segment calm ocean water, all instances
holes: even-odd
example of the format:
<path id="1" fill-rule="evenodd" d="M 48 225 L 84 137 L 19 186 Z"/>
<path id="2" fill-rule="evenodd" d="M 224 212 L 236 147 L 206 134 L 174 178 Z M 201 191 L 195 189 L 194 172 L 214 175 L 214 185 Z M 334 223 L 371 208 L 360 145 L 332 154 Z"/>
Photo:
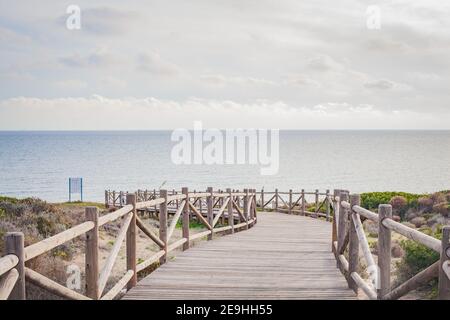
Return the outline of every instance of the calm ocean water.
<path id="1" fill-rule="evenodd" d="M 169 157 L 172 145 L 169 131 L 128 131 L 124 132 L 0 132 L 0 195 L 24 197 L 33 196 L 52 201 L 66 201 L 68 197 L 68 177 L 83 177 L 85 199 L 103 201 L 104 189 L 130 190 L 158 188 L 165 180 L 167 189 L 186 187 L 203 191 L 207 186 L 239 188 L 250 187 L 271 190 L 277 187 L 282 190 L 346 188 L 354 192 L 395 190 L 413 192 L 430 192 L 450 188 L 450 131 L 280 131 L 280 163 L 279 174 L 272 176 L 260 176 L 259 166 L 249 165 L 173 165 Z"/>

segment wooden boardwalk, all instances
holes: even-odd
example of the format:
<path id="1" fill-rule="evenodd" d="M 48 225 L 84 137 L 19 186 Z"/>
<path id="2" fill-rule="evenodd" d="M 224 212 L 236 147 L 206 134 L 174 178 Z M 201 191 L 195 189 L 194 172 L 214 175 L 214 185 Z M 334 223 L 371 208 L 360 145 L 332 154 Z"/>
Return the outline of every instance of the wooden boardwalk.
<path id="1" fill-rule="evenodd" d="M 222 237 L 213 241 L 203 242 L 187 251 L 177 254 L 174 259 L 163 265 L 141 281 L 125 295 L 122 299 L 356 299 L 356 295 L 348 286 L 347 282 L 336 266 L 336 262 L 330 245 L 331 223 L 302 216 L 273 213 L 258 213 L 258 224 L 249 230 Z"/>

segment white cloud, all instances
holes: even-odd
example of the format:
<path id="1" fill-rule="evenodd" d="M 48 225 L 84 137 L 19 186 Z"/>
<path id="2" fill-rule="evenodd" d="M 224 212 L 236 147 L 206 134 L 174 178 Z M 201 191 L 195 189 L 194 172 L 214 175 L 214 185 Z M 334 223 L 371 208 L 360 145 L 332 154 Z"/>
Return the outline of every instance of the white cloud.
<path id="1" fill-rule="evenodd" d="M 255 86 L 277 86 L 276 82 L 260 78 L 251 77 L 231 76 L 227 76 L 219 74 L 208 74 L 200 76 L 200 79 L 207 84 L 221 87 L 229 85 L 239 85 L 248 86 L 246 85 Z"/>
<path id="2" fill-rule="evenodd" d="M 367 30 L 366 25 L 366 2 L 358 0 L 342 0 L 339 6 L 331 6 L 327 0 L 304 1 L 288 0 L 276 3 L 267 0 L 235 2 L 202 0 L 189 3 L 180 0 L 127 3 L 115 0 L 100 3 L 84 0 L 75 3 L 81 7 L 82 29 L 70 32 L 65 26 L 65 5 L 52 1 L 41 2 L 36 6 L 24 1 L 11 1 L 0 13 L 0 67 L 0 99 L 24 96 L 43 99 L 72 96 L 89 97 L 96 93 L 106 97 L 144 97 L 150 95 L 168 101 L 182 101 L 184 113 L 190 113 L 190 97 L 199 97 L 206 101 L 231 101 L 250 108 L 258 118 L 261 108 L 251 108 L 258 101 L 281 101 L 295 111 L 306 105 L 310 111 L 316 105 L 325 106 L 330 102 L 345 102 L 352 106 L 370 105 L 390 116 L 393 109 L 418 113 L 426 107 L 427 114 L 447 114 L 450 97 L 447 83 L 450 78 L 450 19 L 450 5 L 438 0 L 401 0 L 380 2 L 382 24 L 380 30 Z M 23 125 L 17 117 L 18 124 L 8 122 L 8 126 Z M 285 114 L 287 110 L 277 108 L 276 112 Z M 269 124 L 274 113 L 267 115 Z M 131 111 L 133 105 L 123 102 Z"/>
<path id="3" fill-rule="evenodd" d="M 55 86 L 60 89 L 65 90 L 77 90 L 82 89 L 87 87 L 88 85 L 86 82 L 75 79 L 67 79 L 69 80 L 57 81 L 55 82 Z"/>
<path id="4" fill-rule="evenodd" d="M 172 63 L 165 60 L 161 58 L 159 54 L 152 52 L 148 53 L 143 53 L 138 56 L 137 61 L 138 64 L 137 69 L 144 72 L 154 75 L 171 76 L 177 75 L 181 72 L 179 67 Z"/>
<path id="5" fill-rule="evenodd" d="M 75 68 L 103 67 L 108 67 L 118 63 L 118 59 L 111 54 L 106 48 L 100 48 L 87 55 L 82 55 L 77 53 L 72 55 L 60 58 L 59 61 L 65 66 Z"/>
<path id="6" fill-rule="evenodd" d="M 344 66 L 327 55 L 318 55 L 318 56 L 311 58 L 307 63 L 307 67 L 312 70 L 317 71 L 323 72 L 334 71 L 340 71 L 344 69 Z"/>
<path id="7" fill-rule="evenodd" d="M 225 128 L 247 127 L 262 128 L 297 129 L 407 129 L 428 127 L 450 129 L 449 123 L 442 114 L 438 116 L 431 113 L 422 113 L 404 110 L 386 111 L 371 105 L 354 105 L 345 102 L 324 104 L 306 107 L 293 106 L 281 101 L 270 101 L 262 100 L 244 103 L 228 100 L 211 100 L 192 98 L 184 101 L 164 100 L 153 98 L 133 98 L 113 99 L 95 95 L 89 98 L 69 98 L 47 99 L 19 97 L 0 101 L 0 127 L 7 130 L 18 129 L 38 130 L 43 129 L 57 130 L 168 129 L 190 126 L 196 120 L 203 121 L 204 127 Z"/>
<path id="8" fill-rule="evenodd" d="M 303 87 L 312 87 L 317 88 L 321 87 L 321 85 L 319 81 L 317 81 L 310 77 L 305 75 L 289 75 L 285 81 L 285 83 L 289 85 L 293 85 Z"/>
<path id="9" fill-rule="evenodd" d="M 378 80 L 374 80 L 368 81 L 364 83 L 364 87 L 368 89 L 385 90 L 409 90 L 411 89 L 409 85 L 397 83 L 393 81 L 385 79 L 380 79 Z"/>

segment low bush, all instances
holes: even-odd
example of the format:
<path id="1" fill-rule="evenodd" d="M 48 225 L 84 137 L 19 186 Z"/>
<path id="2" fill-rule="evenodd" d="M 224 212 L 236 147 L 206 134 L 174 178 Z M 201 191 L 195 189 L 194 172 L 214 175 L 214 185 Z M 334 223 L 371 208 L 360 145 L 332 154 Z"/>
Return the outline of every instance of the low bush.
<path id="1" fill-rule="evenodd" d="M 395 197 L 400 196 L 406 199 L 408 208 L 412 207 L 417 208 L 418 204 L 418 199 L 424 195 L 401 192 L 372 192 L 368 193 L 361 193 L 361 205 L 365 208 L 370 210 L 377 209 L 380 204 L 389 204 L 392 198 Z"/>
<path id="2" fill-rule="evenodd" d="M 421 244 L 411 240 L 402 240 L 400 245 L 404 252 L 402 259 L 397 264 L 397 285 L 402 283 L 439 260 L 440 256 L 437 252 Z M 422 230 L 423 232 L 441 240 L 442 236 L 442 229 L 438 228 L 435 233 L 430 230 Z M 436 281 L 434 281 L 427 285 L 428 289 L 433 289 L 436 285 Z"/>

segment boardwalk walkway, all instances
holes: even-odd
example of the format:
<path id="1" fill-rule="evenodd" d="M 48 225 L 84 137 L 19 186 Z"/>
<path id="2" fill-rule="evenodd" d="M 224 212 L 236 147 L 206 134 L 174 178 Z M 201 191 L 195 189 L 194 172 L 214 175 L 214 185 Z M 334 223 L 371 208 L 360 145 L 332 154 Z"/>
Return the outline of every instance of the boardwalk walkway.
<path id="1" fill-rule="evenodd" d="M 124 299 L 356 299 L 354 292 L 350 290 L 344 277 L 336 267 L 336 261 L 331 251 L 330 245 L 331 224 L 320 220 L 301 216 L 278 213 L 258 213 L 258 225 L 247 231 L 225 236 L 213 241 L 203 242 L 187 251 L 180 253 L 172 260 L 162 266 L 141 281 L 125 295 Z"/>

